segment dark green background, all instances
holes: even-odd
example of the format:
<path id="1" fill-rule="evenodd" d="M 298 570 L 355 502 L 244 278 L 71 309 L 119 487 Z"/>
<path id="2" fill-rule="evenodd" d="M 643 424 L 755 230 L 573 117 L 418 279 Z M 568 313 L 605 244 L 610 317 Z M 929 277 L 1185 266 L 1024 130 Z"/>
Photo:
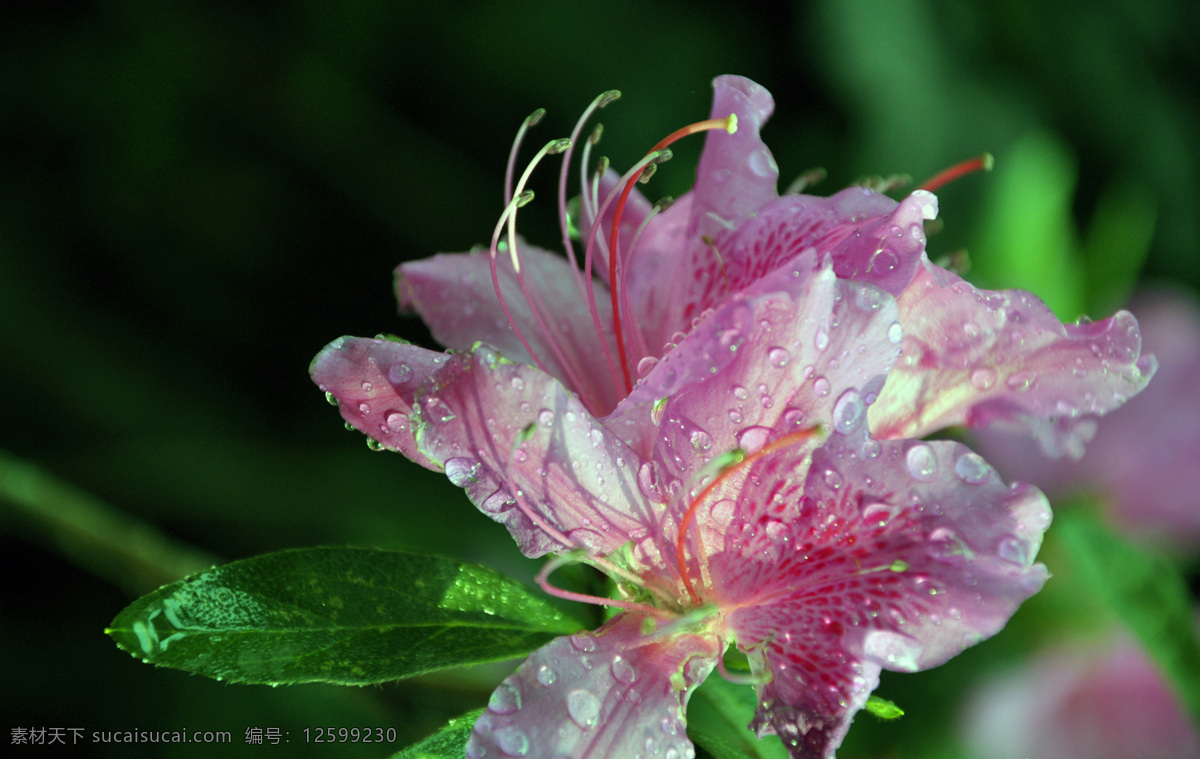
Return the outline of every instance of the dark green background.
<path id="1" fill-rule="evenodd" d="M 427 342 L 420 323 L 397 317 L 390 287 L 395 264 L 485 241 L 500 211 L 505 157 L 520 119 L 540 105 L 550 112 L 530 144 L 565 135 L 592 96 L 619 87 L 625 97 L 605 111 L 603 152 L 626 167 L 668 131 L 707 115 L 714 75 L 747 74 L 774 92 L 778 113 L 763 133 L 781 165 L 782 184 L 815 165 L 827 168 L 826 194 L 868 173 L 923 177 L 986 149 L 1003 168 L 1007 150 L 1035 133 L 1051 135 L 1068 148 L 1079 176 L 1072 209 L 1078 228 L 1086 230 L 1105 187 L 1131 187 L 1158 208 L 1146 273 L 1200 286 L 1200 218 L 1197 6 L 1192 2 L 859 0 L 799 3 L 661 2 L 394 3 L 357 2 L 29 4 L 0 12 L 0 376 L 4 391 L 0 450 L 215 558 L 234 559 L 294 546 L 355 544 L 438 553 L 480 562 L 528 579 L 536 567 L 442 478 L 392 455 L 371 453 L 306 378 L 307 362 L 331 338 L 387 331 Z M 349 749 L 296 745 L 305 726 L 395 726 L 405 745 L 456 714 L 478 707 L 504 670 L 365 689 L 236 687 L 139 664 L 109 642 L 102 629 L 133 597 L 175 577 L 137 569 L 55 533 L 54 504 L 39 518 L 0 502 L 4 726 L 231 730 L 238 746 L 248 725 L 290 730 L 291 748 L 241 747 L 245 755 L 349 756 Z M 941 191 L 944 230 L 930 242 L 935 254 L 975 245 L 990 179 L 973 176 Z M 904 702 L 896 685 L 887 694 L 909 710 L 906 743 L 886 755 L 920 755 L 922 725 L 950 723 L 954 699 L 926 706 Z M 552 248 L 556 241 L 548 169 L 535 184 L 542 196 L 521 214 L 525 235 Z M 697 138 L 658 172 L 651 195 L 685 191 L 700 144 Z M 843 756 L 876 754 L 890 729 L 863 717 Z M 155 755 L 150 748 L 85 747 L 98 756 Z M 966 679 L 990 657 L 984 646 L 957 671 Z M 217 750 L 182 746 L 162 755 L 209 756 Z"/>

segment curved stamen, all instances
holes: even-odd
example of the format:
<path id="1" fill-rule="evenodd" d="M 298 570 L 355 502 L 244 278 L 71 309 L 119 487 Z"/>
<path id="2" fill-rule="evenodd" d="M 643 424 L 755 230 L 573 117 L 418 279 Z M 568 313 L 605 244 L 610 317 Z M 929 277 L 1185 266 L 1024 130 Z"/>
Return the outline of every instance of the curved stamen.
<path id="1" fill-rule="evenodd" d="M 512 189 L 512 179 L 517 155 L 524 137 L 528 130 L 539 123 L 545 115 L 545 109 L 539 108 L 526 117 L 518 131 L 511 149 L 506 167 L 504 204 L 508 206 L 512 200 L 514 195 Z"/>
<path id="2" fill-rule="evenodd" d="M 584 112 L 578 121 L 570 136 L 571 144 L 564 155 L 559 177 L 558 193 L 559 219 L 565 251 L 581 294 L 584 292 L 584 282 L 580 273 L 574 248 L 571 239 L 567 208 L 567 180 L 574 146 L 584 125 L 595 112 L 620 98 L 621 94 L 618 90 L 610 90 L 596 97 Z M 586 174 L 587 148 L 598 142 L 599 124 L 588 140 L 584 155 L 584 169 Z"/>
<path id="3" fill-rule="evenodd" d="M 739 449 L 731 453 L 732 463 L 722 466 L 720 473 L 695 497 L 680 522 L 676 547 L 676 556 L 681 580 L 694 604 L 700 604 L 701 600 L 692 583 L 687 565 L 686 548 L 687 530 L 694 519 L 699 505 L 718 487 L 726 482 L 733 473 L 744 470 L 750 465 L 771 453 L 793 445 L 807 441 L 820 432 L 820 428 L 816 426 L 787 434 L 751 454 L 746 454 Z M 696 555 L 702 563 L 706 561 L 700 534 L 697 533 L 698 549 Z"/>
<path id="4" fill-rule="evenodd" d="M 597 246 L 603 247 L 604 243 L 599 237 L 600 220 L 616 197 L 622 184 L 653 162 L 669 159 L 670 150 L 651 152 L 630 169 L 609 192 L 592 217 L 593 221 L 589 230 L 585 249 L 584 276 L 586 281 L 591 281 L 593 255 Z M 587 295 L 588 306 L 593 320 L 593 326 L 600 339 L 615 387 L 621 387 L 621 376 L 613 359 L 608 344 L 608 337 L 601 322 L 595 299 L 594 288 L 588 288 Z M 600 162 L 607 166 L 607 161 L 602 158 Z"/>
<path id="5" fill-rule="evenodd" d="M 568 591 L 550 584 L 549 576 L 560 567 L 584 561 L 584 550 L 580 549 L 556 557 L 547 562 L 535 578 L 538 585 L 548 594 L 560 598 L 577 602 L 618 608 L 630 611 L 637 611 L 661 618 L 671 617 L 669 612 L 645 604 Z"/>
<path id="6" fill-rule="evenodd" d="M 985 153 L 981 155 L 950 167 L 937 174 L 920 185 L 917 189 L 933 192 L 945 185 L 963 176 L 976 171 L 989 171 L 993 168 L 994 160 L 991 154 Z"/>
<path id="7" fill-rule="evenodd" d="M 610 283 L 612 301 L 614 330 L 626 394 L 632 391 L 632 385 L 628 358 L 625 351 L 623 330 L 621 325 L 618 269 L 620 264 L 618 243 L 621 217 L 629 195 L 633 188 L 633 183 L 639 179 L 646 167 L 642 168 L 626 181 L 613 216 L 609 249 Z M 724 118 L 706 120 L 689 125 L 677 130 L 661 140 L 651 149 L 648 156 L 661 151 L 674 142 L 686 136 L 709 130 L 720 129 L 732 134 L 737 130 L 737 115 L 732 113 Z"/>
<path id="8" fill-rule="evenodd" d="M 534 195 L 532 191 L 523 191 L 509 202 L 501 216 L 494 230 L 489 248 L 491 277 L 496 295 L 504 314 L 519 340 L 529 354 L 534 363 L 545 373 L 550 373 L 534 351 L 511 313 L 503 294 L 500 284 L 497 263 L 500 233 L 505 226 L 509 217 L 513 215 L 520 206 L 526 204 L 532 200 Z"/>

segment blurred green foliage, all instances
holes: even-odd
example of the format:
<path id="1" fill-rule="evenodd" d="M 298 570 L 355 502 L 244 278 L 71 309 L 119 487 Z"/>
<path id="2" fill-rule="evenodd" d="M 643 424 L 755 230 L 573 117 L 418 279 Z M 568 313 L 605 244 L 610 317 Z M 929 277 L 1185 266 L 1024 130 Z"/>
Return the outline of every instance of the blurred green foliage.
<path id="1" fill-rule="evenodd" d="M 920 179 L 984 149 L 996 155 L 996 175 L 963 179 L 939 192 L 944 230 L 929 244 L 935 257 L 966 246 L 988 283 L 1047 292 L 1063 317 L 1116 308 L 1144 256 L 1146 274 L 1200 287 L 1200 220 L 1197 4 L 1186 1 L 830 0 L 808 3 L 645 2 L 410 3 L 216 2 L 26 4 L 0 11 L 0 361 L 8 398 L 0 448 L 86 496 L 104 518 L 94 543 L 65 541 L 53 498 L 25 512 L 0 497 L 5 592 L 0 603 L 0 643 L 12 653 L 4 684 L 8 726 L 114 729 L 231 729 L 238 748 L 242 730 L 258 726 L 291 730 L 291 755 L 330 755 L 327 746 L 302 746 L 303 727 L 395 725 L 400 749 L 486 699 L 504 667 L 361 690 L 306 686 L 268 691 L 138 666 L 103 636 L 104 626 L 141 588 L 95 568 L 96 545 L 124 542 L 130 518 L 177 543 L 228 560 L 295 546 L 350 544 L 437 553 L 484 564 L 528 581 L 537 566 L 520 558 L 504 530 L 476 513 L 445 479 L 393 456 L 369 453 L 360 435 L 348 433 L 304 373 L 313 354 L 337 335 L 388 332 L 431 345 L 420 323 L 396 317 L 389 272 L 399 262 L 480 243 L 500 212 L 504 159 L 520 119 L 540 105 L 550 112 L 538 135 L 564 135 L 592 96 L 616 86 L 626 95 L 605 113 L 604 153 L 626 166 L 663 135 L 708 113 L 712 77 L 738 72 L 765 84 L 777 98 L 777 115 L 764 132 L 787 181 L 815 165 L 829 169 L 824 193 L 866 174 L 906 173 Z M 935 672 L 883 681 L 909 714 L 896 722 L 858 721 L 843 755 L 933 756 L 953 743 L 947 727 L 966 682 L 1037 637 L 1018 615 L 1011 642 L 983 645 Z M 700 141 L 691 141 L 654 178 L 662 193 L 686 190 Z M 557 236 L 549 204 L 539 199 L 522 214 L 525 235 L 552 246 Z M 184 745 L 160 755 L 209 756 L 204 746 Z M 122 746 L 86 746 L 94 756 L 125 756 Z M 357 746 L 338 755 L 383 756 L 377 747 Z M 540 198 L 549 197 L 550 171 L 534 179 Z M 892 686 L 909 678 L 918 700 Z"/>

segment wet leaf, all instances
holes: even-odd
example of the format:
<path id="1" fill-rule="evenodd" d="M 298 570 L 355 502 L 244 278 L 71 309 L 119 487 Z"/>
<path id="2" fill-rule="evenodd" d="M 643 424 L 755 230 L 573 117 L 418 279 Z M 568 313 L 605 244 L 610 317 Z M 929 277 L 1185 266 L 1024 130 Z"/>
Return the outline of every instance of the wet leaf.
<path id="1" fill-rule="evenodd" d="M 281 684 L 309 682 L 352 684 L 376 683 L 452 667 L 523 656 L 557 635 L 573 632 L 585 626 L 552 607 L 514 581 L 485 568 L 446 559 L 398 552 L 351 548 L 316 548 L 281 551 L 213 568 L 143 596 L 120 613 L 107 631 L 122 649 L 148 662 L 234 682 Z"/>
<path id="2" fill-rule="evenodd" d="M 761 740 L 748 727 L 757 705 L 757 699 L 751 686 L 732 683 L 714 674 L 695 692 L 688 706 L 688 734 L 700 749 L 717 759 L 787 759 L 787 753 L 777 736 L 769 736 Z"/>
<path id="3" fill-rule="evenodd" d="M 479 709 L 453 719 L 441 730 L 416 744 L 393 755 L 390 759 L 460 759 L 464 756 L 466 745 L 475 722 L 484 710 Z"/>

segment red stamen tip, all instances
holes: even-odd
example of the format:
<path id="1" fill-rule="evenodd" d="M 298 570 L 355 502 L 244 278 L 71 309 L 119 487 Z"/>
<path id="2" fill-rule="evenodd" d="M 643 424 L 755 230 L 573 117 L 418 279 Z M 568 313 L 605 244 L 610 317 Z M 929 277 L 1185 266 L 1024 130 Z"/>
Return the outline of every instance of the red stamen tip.
<path id="1" fill-rule="evenodd" d="M 985 153 L 979 156 L 962 162 L 942 171 L 919 186 L 918 189 L 932 192 L 949 183 L 965 175 L 978 171 L 991 171 L 994 164 L 994 157 L 989 153 Z"/>

